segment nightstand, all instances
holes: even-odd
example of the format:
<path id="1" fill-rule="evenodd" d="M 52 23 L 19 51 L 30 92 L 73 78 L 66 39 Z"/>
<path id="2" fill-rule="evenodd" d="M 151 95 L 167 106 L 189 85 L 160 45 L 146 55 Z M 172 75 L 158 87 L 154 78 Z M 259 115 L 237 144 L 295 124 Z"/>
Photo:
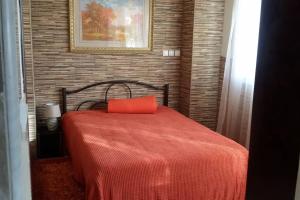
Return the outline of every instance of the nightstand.
<path id="1" fill-rule="evenodd" d="M 57 130 L 53 131 L 49 131 L 46 126 L 42 126 L 37 128 L 37 157 L 40 158 L 44 158 L 57 157 L 64 156 L 63 145 L 63 133 L 61 129 L 59 127 Z"/>

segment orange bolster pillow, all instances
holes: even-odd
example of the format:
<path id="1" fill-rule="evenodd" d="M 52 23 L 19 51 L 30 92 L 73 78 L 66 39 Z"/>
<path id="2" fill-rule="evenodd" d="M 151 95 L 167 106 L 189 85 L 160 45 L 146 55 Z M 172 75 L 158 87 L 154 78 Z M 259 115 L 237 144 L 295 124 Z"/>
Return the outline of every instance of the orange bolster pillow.
<path id="1" fill-rule="evenodd" d="M 109 100 L 108 105 L 108 113 L 120 113 L 139 114 L 151 114 L 155 113 L 157 109 L 157 105 L 156 98 L 155 96 L 146 96 L 144 97 L 135 98 L 129 99 L 113 99 Z"/>

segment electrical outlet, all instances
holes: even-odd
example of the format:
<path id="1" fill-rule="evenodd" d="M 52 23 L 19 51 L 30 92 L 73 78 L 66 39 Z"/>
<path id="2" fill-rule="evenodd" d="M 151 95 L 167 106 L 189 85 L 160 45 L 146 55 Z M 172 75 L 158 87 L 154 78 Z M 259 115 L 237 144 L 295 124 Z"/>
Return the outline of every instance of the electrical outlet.
<path id="1" fill-rule="evenodd" d="M 169 54 L 168 50 L 163 50 L 163 56 L 169 56 Z"/>
<path id="2" fill-rule="evenodd" d="M 169 50 L 169 56 L 173 56 L 171 57 L 175 56 L 175 51 L 173 50 Z"/>
<path id="3" fill-rule="evenodd" d="M 179 49 L 178 49 L 176 50 L 175 51 L 175 56 L 180 56 L 180 52 L 181 53 Z"/>

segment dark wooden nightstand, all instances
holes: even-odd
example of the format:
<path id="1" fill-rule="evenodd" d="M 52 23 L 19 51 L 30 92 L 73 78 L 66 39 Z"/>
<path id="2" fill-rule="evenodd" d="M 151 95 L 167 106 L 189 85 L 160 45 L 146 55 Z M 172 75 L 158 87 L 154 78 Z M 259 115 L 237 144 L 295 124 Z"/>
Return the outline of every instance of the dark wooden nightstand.
<path id="1" fill-rule="evenodd" d="M 63 133 L 61 129 L 59 127 L 57 130 L 53 131 L 49 131 L 46 126 L 42 126 L 37 128 L 37 156 L 38 158 L 42 158 L 59 157 L 64 156 L 63 139 Z"/>

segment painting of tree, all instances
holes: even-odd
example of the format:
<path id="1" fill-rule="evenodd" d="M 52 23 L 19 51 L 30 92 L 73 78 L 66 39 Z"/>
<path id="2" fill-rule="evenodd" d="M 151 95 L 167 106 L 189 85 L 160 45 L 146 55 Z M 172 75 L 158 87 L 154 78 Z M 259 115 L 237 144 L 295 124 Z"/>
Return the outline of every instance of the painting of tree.
<path id="1" fill-rule="evenodd" d="M 107 8 L 100 4 L 95 1 L 93 1 L 87 4 L 86 5 L 86 10 L 81 12 L 82 19 L 83 33 L 83 39 L 88 40 L 108 40 L 115 39 L 116 35 L 115 36 L 116 30 L 115 32 L 116 26 L 115 28 L 112 24 L 113 19 L 116 17 L 112 8 Z"/>
<path id="2" fill-rule="evenodd" d="M 117 50 L 124 49 L 151 49 L 150 44 L 152 35 L 151 24 L 152 0 L 70 0 L 70 16 L 71 50 L 104 49 Z"/>

